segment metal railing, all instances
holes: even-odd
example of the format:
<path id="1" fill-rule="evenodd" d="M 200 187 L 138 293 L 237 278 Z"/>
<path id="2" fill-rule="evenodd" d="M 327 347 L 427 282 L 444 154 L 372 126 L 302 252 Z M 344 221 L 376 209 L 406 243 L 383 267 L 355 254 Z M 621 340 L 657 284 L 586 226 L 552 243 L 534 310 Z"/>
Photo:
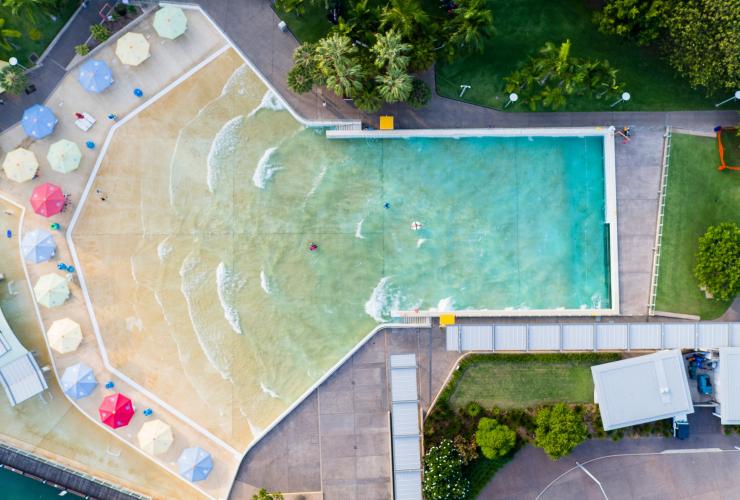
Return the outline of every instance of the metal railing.
<path id="1" fill-rule="evenodd" d="M 665 132 L 662 169 L 660 182 L 659 201 L 659 207 L 656 225 L 656 235 L 654 248 L 653 269 L 651 279 L 650 298 L 648 312 L 651 316 L 655 314 L 655 307 L 660 267 L 660 258 L 661 254 L 665 207 L 668 176 L 668 169 L 670 161 L 671 145 L 671 128 L 667 127 Z"/>

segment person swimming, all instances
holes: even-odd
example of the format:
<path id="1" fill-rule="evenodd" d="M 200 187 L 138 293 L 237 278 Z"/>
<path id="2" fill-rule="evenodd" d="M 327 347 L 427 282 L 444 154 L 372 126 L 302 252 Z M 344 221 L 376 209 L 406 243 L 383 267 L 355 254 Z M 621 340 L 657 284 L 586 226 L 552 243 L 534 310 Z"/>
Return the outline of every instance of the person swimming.
<path id="1" fill-rule="evenodd" d="M 318 250 L 318 246 L 317 244 L 312 242 L 312 243 L 309 244 L 309 251 L 311 251 L 313 252 Z"/>

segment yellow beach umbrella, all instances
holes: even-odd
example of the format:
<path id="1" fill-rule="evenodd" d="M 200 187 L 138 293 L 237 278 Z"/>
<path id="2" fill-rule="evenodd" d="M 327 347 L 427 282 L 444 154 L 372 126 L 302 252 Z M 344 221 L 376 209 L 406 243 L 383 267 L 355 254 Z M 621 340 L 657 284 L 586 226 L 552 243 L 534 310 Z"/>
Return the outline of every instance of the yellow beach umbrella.
<path id="1" fill-rule="evenodd" d="M 51 145 L 47 154 L 47 159 L 52 169 L 61 173 L 68 173 L 78 168 L 81 158 L 81 152 L 78 146 L 74 142 L 63 139 Z"/>
<path id="2" fill-rule="evenodd" d="M 138 442 L 141 449 L 152 455 L 156 455 L 164 453 L 169 449 L 174 440 L 173 434 L 170 426 L 158 419 L 147 422 L 143 425 L 137 435 Z"/>
<path id="3" fill-rule="evenodd" d="M 178 7 L 169 5 L 159 9 L 155 15 L 153 25 L 158 35 L 163 38 L 174 39 L 183 34 L 187 29 L 187 18 L 183 10 Z"/>
<path id="4" fill-rule="evenodd" d="M 76 350 L 82 341 L 82 332 L 79 324 L 69 318 L 65 318 L 53 322 L 47 333 L 49 344 L 52 348 L 61 354 L 72 352 Z"/>
<path id="5" fill-rule="evenodd" d="M 137 66 L 150 57 L 150 44 L 142 34 L 133 32 L 129 32 L 120 38 L 117 43 L 115 52 L 120 61 L 124 64 L 132 66 Z"/>
<path id="6" fill-rule="evenodd" d="M 5 173 L 8 178 L 16 182 L 22 183 L 32 179 L 35 175 L 39 166 L 38 161 L 34 153 L 24 148 L 17 148 L 7 154 L 3 163 L 3 168 Z"/>
<path id="7" fill-rule="evenodd" d="M 38 303 L 49 308 L 56 307 L 64 303 L 70 295 L 67 280 L 58 274 L 49 273 L 45 275 L 41 276 L 34 287 L 34 294 Z"/>

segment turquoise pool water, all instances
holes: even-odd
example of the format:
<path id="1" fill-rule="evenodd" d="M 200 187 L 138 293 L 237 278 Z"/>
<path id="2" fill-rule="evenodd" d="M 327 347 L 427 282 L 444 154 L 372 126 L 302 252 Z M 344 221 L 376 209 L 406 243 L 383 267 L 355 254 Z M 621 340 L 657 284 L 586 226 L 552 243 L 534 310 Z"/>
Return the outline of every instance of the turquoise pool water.
<path id="1" fill-rule="evenodd" d="M 0 486 L 2 486 L 2 498 L 9 500 L 17 500 L 48 499 L 59 498 L 59 490 L 35 480 L 26 477 L 0 467 Z M 69 496 L 76 498 L 72 495 Z"/>
<path id="2" fill-rule="evenodd" d="M 188 119 L 153 106 L 152 117 L 128 125 L 135 137 L 116 149 L 117 156 L 98 173 L 101 187 L 117 185 L 116 195 L 104 203 L 87 203 L 73 236 L 94 304 L 105 304 L 95 312 L 109 352 L 123 354 L 113 360 L 122 370 L 218 434 L 246 442 L 258 434 L 394 310 L 539 309 L 610 308 L 604 202 L 604 150 L 602 137 L 498 137 L 329 140 L 322 129 L 307 129 L 299 123 L 246 67 L 236 70 L 217 97 Z M 139 130 L 160 130 L 162 117 L 173 131 L 171 144 Z M 164 361 L 155 354 L 173 345 L 177 350 Z M 106 269 L 120 270 L 125 261 L 131 264 L 112 280 Z M 171 379 L 176 377 L 181 397 L 171 395 Z M 160 365 L 169 370 L 158 380 Z M 137 153 L 128 161 L 126 150 Z"/>

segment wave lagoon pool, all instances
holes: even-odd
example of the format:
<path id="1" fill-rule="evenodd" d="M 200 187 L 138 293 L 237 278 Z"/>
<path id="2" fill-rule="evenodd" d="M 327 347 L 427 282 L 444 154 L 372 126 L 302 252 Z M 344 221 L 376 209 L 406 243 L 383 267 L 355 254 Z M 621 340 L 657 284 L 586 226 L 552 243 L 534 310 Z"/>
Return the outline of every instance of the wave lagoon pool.
<path id="1" fill-rule="evenodd" d="M 380 322 L 390 320 L 394 311 L 496 310 L 505 313 L 548 311 L 602 312 L 614 306 L 610 291 L 609 225 L 605 223 L 605 134 L 564 137 L 489 137 L 374 139 L 327 139 L 325 129 L 303 127 L 234 52 L 229 50 L 117 129 L 73 229 L 73 238 L 98 324 L 113 365 L 236 448 L 243 449 Z"/>

